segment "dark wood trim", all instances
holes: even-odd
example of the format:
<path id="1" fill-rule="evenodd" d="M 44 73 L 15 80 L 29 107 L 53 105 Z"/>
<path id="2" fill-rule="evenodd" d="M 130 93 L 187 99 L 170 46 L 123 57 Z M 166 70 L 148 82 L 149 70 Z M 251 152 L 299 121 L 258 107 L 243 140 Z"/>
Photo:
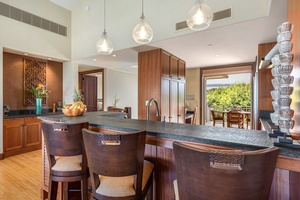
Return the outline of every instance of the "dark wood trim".
<path id="1" fill-rule="evenodd" d="M 3 160 L 4 158 L 4 154 L 2 152 L 0 155 L 0 160 Z"/>
<path id="2" fill-rule="evenodd" d="M 78 72 L 78 88 L 81 89 L 82 89 L 81 86 L 81 76 L 87 74 L 100 73 L 101 71 L 102 75 L 102 111 L 104 111 L 104 102 L 105 104 L 104 99 L 104 78 L 105 76 L 104 69 L 95 69 L 97 70 L 93 70 Z"/>

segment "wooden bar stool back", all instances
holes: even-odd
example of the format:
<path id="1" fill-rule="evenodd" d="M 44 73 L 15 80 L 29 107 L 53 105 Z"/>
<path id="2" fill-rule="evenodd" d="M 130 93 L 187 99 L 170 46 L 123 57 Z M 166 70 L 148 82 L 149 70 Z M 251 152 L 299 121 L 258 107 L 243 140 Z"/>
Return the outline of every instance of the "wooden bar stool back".
<path id="1" fill-rule="evenodd" d="M 91 179 L 93 198 L 100 200 L 116 199 L 129 200 L 144 199 L 146 196 L 149 189 L 152 188 L 154 166 L 151 162 L 144 160 L 145 143 L 146 135 L 145 131 L 130 133 L 101 133 L 83 129 L 83 137 L 87 155 Z M 151 194 L 153 190 L 149 191 L 150 196 L 147 196 L 147 200 L 152 198 Z"/>
<path id="2" fill-rule="evenodd" d="M 189 199 L 206 200 L 227 200 L 232 199 L 255 200 L 268 200 L 279 150 L 277 147 L 273 147 L 254 151 L 229 150 L 211 149 L 193 146 L 177 142 L 173 142 L 173 148 L 175 157 L 175 161 L 177 180 L 174 181 L 175 194 L 177 194 L 176 200 L 185 200 Z"/>
<path id="3" fill-rule="evenodd" d="M 48 157 L 50 174 L 49 181 L 48 195 L 48 199 L 51 200 L 56 199 L 57 195 L 58 186 L 58 182 L 61 182 L 63 186 L 63 199 L 65 200 L 69 199 L 68 196 L 68 182 L 74 182 L 81 181 L 81 199 L 86 200 L 88 197 L 88 187 L 87 180 L 88 172 L 86 155 L 84 149 L 82 135 L 82 129 L 88 127 L 88 123 L 69 124 L 63 123 L 58 123 L 51 121 L 42 121 L 42 126 L 43 134 L 45 142 L 47 157 Z"/>

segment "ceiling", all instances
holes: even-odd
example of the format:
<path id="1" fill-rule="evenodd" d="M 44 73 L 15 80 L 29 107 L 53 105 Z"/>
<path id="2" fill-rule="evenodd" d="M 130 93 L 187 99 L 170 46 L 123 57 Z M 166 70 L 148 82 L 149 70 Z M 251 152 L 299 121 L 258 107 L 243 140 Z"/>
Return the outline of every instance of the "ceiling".
<path id="1" fill-rule="evenodd" d="M 286 21 L 287 19 L 286 6 L 287 2 L 284 0 L 272 0 L 269 17 L 265 17 L 247 21 L 241 23 L 237 23 L 195 32 L 190 34 L 156 42 L 150 42 L 149 44 L 127 49 L 119 50 L 112 53 L 117 57 L 99 55 L 78 60 L 76 62 L 80 63 L 80 71 L 97 68 L 94 66 L 105 66 L 108 68 L 130 73 L 136 73 L 137 69 L 137 52 L 154 49 L 155 48 L 162 48 L 182 59 L 186 61 L 187 68 L 215 66 L 242 63 L 254 62 L 257 55 L 258 44 L 276 41 L 277 33 L 277 26 Z M 63 7 L 72 11 L 78 4 L 80 0 L 49 0 Z"/>

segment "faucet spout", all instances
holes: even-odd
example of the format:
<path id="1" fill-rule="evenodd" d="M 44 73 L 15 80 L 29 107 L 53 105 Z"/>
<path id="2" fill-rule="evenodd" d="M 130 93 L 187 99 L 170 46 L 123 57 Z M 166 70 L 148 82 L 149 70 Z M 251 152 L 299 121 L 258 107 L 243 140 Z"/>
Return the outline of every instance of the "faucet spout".
<path id="1" fill-rule="evenodd" d="M 148 101 L 148 102 L 146 106 L 147 107 L 146 112 L 146 119 L 148 122 L 150 118 L 149 114 L 150 116 L 149 112 L 150 114 L 150 107 L 152 102 L 154 101 L 154 102 L 156 106 L 156 116 L 160 116 L 160 113 L 158 103 L 156 99 L 152 98 Z"/>

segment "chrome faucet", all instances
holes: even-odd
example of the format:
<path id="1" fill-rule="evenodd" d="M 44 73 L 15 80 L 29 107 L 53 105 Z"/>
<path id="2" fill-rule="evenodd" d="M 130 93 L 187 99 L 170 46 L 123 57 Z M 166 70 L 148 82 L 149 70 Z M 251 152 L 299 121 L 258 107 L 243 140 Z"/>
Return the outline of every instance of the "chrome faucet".
<path id="1" fill-rule="evenodd" d="M 149 116 L 150 110 L 150 106 L 153 104 L 151 104 L 153 100 L 155 102 L 156 106 L 156 116 L 160 116 L 160 113 L 157 100 L 153 98 L 151 98 L 148 102 L 146 106 L 147 107 L 146 110 L 146 119 L 148 122 L 150 118 Z"/>

